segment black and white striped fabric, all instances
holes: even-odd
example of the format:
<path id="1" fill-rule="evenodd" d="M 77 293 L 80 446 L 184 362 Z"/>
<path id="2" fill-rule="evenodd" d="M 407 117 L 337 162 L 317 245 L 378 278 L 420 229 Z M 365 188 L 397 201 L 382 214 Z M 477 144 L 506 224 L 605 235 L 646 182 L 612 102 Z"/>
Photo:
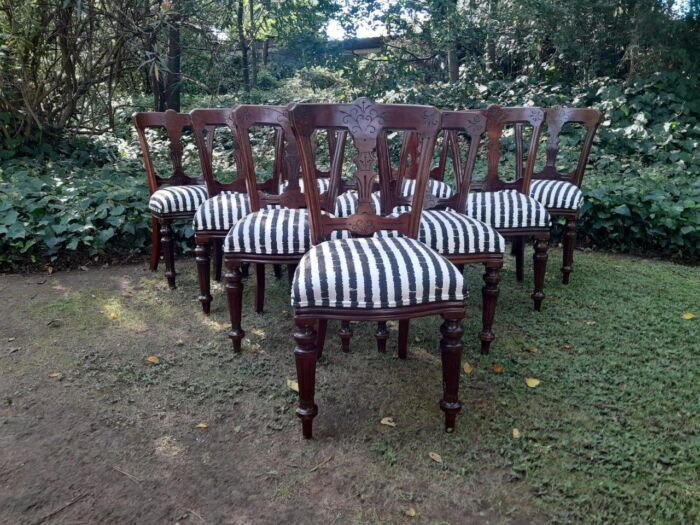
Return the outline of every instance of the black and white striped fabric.
<path id="1" fill-rule="evenodd" d="M 193 224 L 195 231 L 223 231 L 228 232 L 233 225 L 239 220 L 251 212 L 251 207 L 247 194 L 236 192 L 225 192 L 204 201 L 197 210 L 193 220 Z"/>
<path id="2" fill-rule="evenodd" d="M 504 190 L 495 192 L 473 192 L 469 194 L 467 206 L 466 215 L 498 229 L 535 228 L 545 228 L 550 226 L 550 217 L 545 207 L 534 199 L 515 190 Z"/>
<path id="3" fill-rule="evenodd" d="M 431 179 L 428 182 L 428 191 L 433 195 L 439 198 L 448 198 L 453 195 L 453 191 L 450 185 L 442 181 Z M 404 179 L 402 183 L 401 195 L 405 197 L 409 197 L 413 195 L 415 191 L 416 181 L 415 179 Z"/>
<path id="4" fill-rule="evenodd" d="M 390 238 L 379 238 L 373 237 L 336 240 L 324 242 L 312 248 L 301 260 L 296 270 L 292 286 L 292 306 L 296 308 L 317 307 L 374 309 L 406 306 L 448 301 L 464 301 L 464 278 L 453 264 L 417 240 L 402 237 Z"/>
<path id="5" fill-rule="evenodd" d="M 423 243 L 440 254 L 445 256 L 496 253 L 505 253 L 505 239 L 492 227 L 470 217 L 458 213 L 452 210 L 424 210 L 421 216 L 418 239 Z M 383 231 L 378 233 L 379 236 L 399 236 L 397 231 Z M 393 215 L 395 216 L 402 212 L 409 211 L 410 207 L 395 207 Z"/>
<path id="6" fill-rule="evenodd" d="M 338 196 L 336 200 L 334 213 L 336 217 L 349 217 L 357 212 L 358 204 L 358 194 L 356 190 L 350 190 Z M 381 209 L 380 192 L 374 192 L 371 197 L 373 208 L 376 214 L 381 214 Z"/>
<path id="7" fill-rule="evenodd" d="M 184 186 L 170 186 L 159 189 L 152 194 L 149 201 L 149 210 L 160 215 L 188 212 L 195 212 L 199 207 L 208 197 L 206 186 L 202 185 L 186 185 Z"/>
<path id="8" fill-rule="evenodd" d="M 583 203 L 583 192 L 576 185 L 566 181 L 548 180 L 531 180 L 530 196 L 539 202 L 547 208 L 559 209 L 576 210 L 580 208 Z"/>
<path id="9" fill-rule="evenodd" d="M 326 177 L 318 177 L 317 180 L 317 184 L 318 190 L 320 194 L 327 192 L 330 184 L 330 178 Z M 289 183 L 288 180 L 284 182 L 280 183 L 279 191 L 282 192 L 285 190 Z M 300 177 L 299 182 L 300 191 L 304 192 L 304 181 Z"/>
<path id="10" fill-rule="evenodd" d="M 308 212 L 303 209 L 282 209 L 263 210 L 249 214 L 234 224 L 227 236 L 224 243 L 224 252 L 229 253 L 243 253 L 273 255 L 281 255 L 304 254 L 311 246 Z"/>

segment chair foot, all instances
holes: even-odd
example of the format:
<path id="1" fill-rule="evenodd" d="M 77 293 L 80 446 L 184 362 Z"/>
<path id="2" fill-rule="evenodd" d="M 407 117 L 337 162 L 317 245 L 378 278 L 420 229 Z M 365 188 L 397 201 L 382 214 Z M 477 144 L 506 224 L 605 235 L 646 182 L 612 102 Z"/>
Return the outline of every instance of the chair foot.
<path id="1" fill-rule="evenodd" d="M 389 336 L 389 332 L 387 328 L 387 322 L 379 322 L 377 325 L 377 330 L 375 334 L 375 339 L 376 337 L 378 351 L 381 353 L 386 353 L 386 348 L 387 340 Z"/>

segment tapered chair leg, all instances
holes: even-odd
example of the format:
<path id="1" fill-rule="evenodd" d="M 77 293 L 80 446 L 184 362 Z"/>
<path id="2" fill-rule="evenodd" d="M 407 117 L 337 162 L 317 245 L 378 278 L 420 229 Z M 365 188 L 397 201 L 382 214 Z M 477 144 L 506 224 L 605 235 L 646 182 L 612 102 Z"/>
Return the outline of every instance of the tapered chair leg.
<path id="1" fill-rule="evenodd" d="M 265 265 L 259 263 L 255 265 L 256 285 L 255 305 L 255 309 L 257 313 L 263 313 L 264 307 L 265 281 Z"/>
<path id="2" fill-rule="evenodd" d="M 293 282 L 294 276 L 297 266 L 296 264 L 288 264 L 287 267 L 288 277 L 288 279 L 290 286 Z"/>
<path id="3" fill-rule="evenodd" d="M 149 267 L 150 267 L 151 271 L 157 271 L 159 263 L 161 247 L 160 226 L 158 219 L 156 217 L 152 217 L 152 242 Z"/>
<path id="4" fill-rule="evenodd" d="M 350 351 L 350 341 L 352 336 L 352 332 L 351 325 L 350 321 L 341 321 L 341 327 L 338 334 L 341 340 L 341 351 L 346 353 Z"/>
<path id="5" fill-rule="evenodd" d="M 240 268 L 240 262 L 236 260 L 227 260 L 226 265 L 227 271 L 225 275 L 225 284 L 231 327 L 228 335 L 232 341 L 234 352 L 241 352 L 241 342 L 245 334 L 241 326 L 243 285 L 242 282 L 242 276 Z"/>
<path id="6" fill-rule="evenodd" d="M 163 249 L 166 268 L 165 276 L 171 289 L 177 288 L 175 278 L 176 276 L 174 260 L 174 243 L 172 226 L 170 220 L 161 220 L 161 227 L 160 231 L 161 235 L 161 242 Z"/>
<path id="7" fill-rule="evenodd" d="M 243 277 L 249 277 L 249 272 L 250 264 L 248 263 L 242 263 L 241 266 L 241 272 Z"/>
<path id="8" fill-rule="evenodd" d="M 548 258 L 548 235 L 544 235 L 535 239 L 533 259 L 534 273 L 534 290 L 532 294 L 532 298 L 534 302 L 534 308 L 537 312 L 541 310 L 541 305 L 545 296 L 543 291 L 544 287 L 547 260 Z"/>
<path id="9" fill-rule="evenodd" d="M 318 323 L 317 336 L 317 343 L 316 343 L 318 355 L 319 359 L 322 355 L 323 351 L 326 337 L 328 321 L 327 319 L 319 319 Z"/>
<path id="10" fill-rule="evenodd" d="M 398 345 L 398 357 L 401 359 L 407 359 L 408 341 L 409 330 L 410 324 L 410 320 L 399 320 Z"/>
<path id="11" fill-rule="evenodd" d="M 195 249 L 198 276 L 200 291 L 199 300 L 201 304 L 203 312 L 209 316 L 210 310 L 210 306 L 212 301 L 212 297 L 210 293 L 210 247 L 209 242 L 206 241 L 202 243 L 198 242 Z"/>
<path id="12" fill-rule="evenodd" d="M 525 241 L 523 237 L 515 237 L 512 242 L 512 253 L 515 258 L 516 268 L 516 280 L 519 282 L 523 282 L 524 278 L 524 255 Z"/>
<path id="13" fill-rule="evenodd" d="M 216 282 L 220 282 L 222 278 L 223 247 L 223 241 L 220 239 L 216 239 L 213 241 L 214 253 L 214 278 Z"/>
<path id="14" fill-rule="evenodd" d="M 563 264 L 561 269 L 562 275 L 562 280 L 563 284 L 568 284 L 573 265 L 573 259 L 577 233 L 577 220 L 574 218 L 567 218 L 563 240 Z"/>
<path id="15" fill-rule="evenodd" d="M 499 271 L 502 266 L 502 262 L 497 263 L 485 263 L 485 272 L 483 278 L 485 284 L 482 288 L 482 298 L 483 302 L 482 319 L 482 330 L 479 336 L 481 343 L 481 354 L 488 354 L 490 350 L 491 344 L 495 337 L 492 328 L 495 315 L 496 305 L 499 292 L 498 285 L 500 281 L 500 275 Z"/>
<path id="16" fill-rule="evenodd" d="M 463 347 L 462 338 L 463 330 L 461 324 L 463 318 L 450 318 L 444 317 L 444 321 L 441 327 L 442 338 L 440 344 L 442 363 L 443 387 L 443 397 L 439 404 L 445 415 L 445 428 L 447 432 L 453 431 L 455 426 L 457 413 L 461 410 L 461 404 L 458 397 L 460 372 Z"/>
<path id="17" fill-rule="evenodd" d="M 282 266 L 278 264 L 274 264 L 273 266 L 274 274 L 277 279 L 280 279 L 282 276 Z"/>
<path id="18" fill-rule="evenodd" d="M 375 334 L 375 339 L 376 337 L 378 351 L 381 353 L 386 353 L 386 348 L 387 340 L 389 336 L 389 332 L 387 328 L 387 322 L 378 322 L 377 326 L 377 330 Z"/>
<path id="19" fill-rule="evenodd" d="M 294 335 L 296 346 L 294 351 L 299 391 L 299 405 L 296 411 L 297 416 L 301 419 L 304 438 L 311 439 L 313 435 L 312 430 L 313 419 L 318 414 L 318 409 L 314 401 L 316 364 L 318 356 L 316 345 L 317 335 L 314 330 L 315 321 L 307 319 L 296 319 L 297 330 Z"/>

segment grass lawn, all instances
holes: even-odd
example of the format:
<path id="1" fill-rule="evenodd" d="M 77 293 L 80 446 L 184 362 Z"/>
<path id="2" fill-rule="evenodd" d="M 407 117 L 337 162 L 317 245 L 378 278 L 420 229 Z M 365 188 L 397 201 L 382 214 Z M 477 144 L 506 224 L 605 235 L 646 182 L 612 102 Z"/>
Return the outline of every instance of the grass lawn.
<path id="1" fill-rule="evenodd" d="M 474 371 L 462 374 L 461 397 L 464 407 L 454 434 L 442 432 L 438 318 L 412 323 L 408 361 L 395 358 L 396 325 L 392 329 L 387 355 L 377 354 L 372 325 L 355 325 L 351 354 L 341 354 L 333 323 L 318 371 L 315 440 L 305 443 L 294 411 L 297 399 L 286 380 L 295 378 L 288 284 L 268 274 L 266 314 L 252 312 L 253 279 L 246 280 L 243 353 L 234 356 L 226 336 L 227 314 L 220 285 L 216 285 L 212 315 L 208 319 L 199 309 L 194 260 L 179 260 L 179 289 L 169 292 L 162 273 L 152 274 L 140 265 L 41 275 L 0 275 L 0 523 L 260 523 L 700 523 L 700 269 L 651 260 L 577 251 L 571 285 L 560 284 L 561 250 L 551 250 L 543 312 L 532 312 L 530 256 L 525 283 L 516 283 L 511 259 L 504 268 L 495 327 L 497 337 L 490 356 L 478 355 L 481 268 L 472 267 L 465 271 L 472 290 L 465 327 L 465 359 Z M 393 417 L 396 427 L 379 424 L 383 417 Z M 525 378 L 540 379 L 539 387 L 529 388 Z M 699 316 L 689 321 L 681 317 L 689 310 Z M 441 456 L 442 464 L 429 457 L 431 451 Z"/>

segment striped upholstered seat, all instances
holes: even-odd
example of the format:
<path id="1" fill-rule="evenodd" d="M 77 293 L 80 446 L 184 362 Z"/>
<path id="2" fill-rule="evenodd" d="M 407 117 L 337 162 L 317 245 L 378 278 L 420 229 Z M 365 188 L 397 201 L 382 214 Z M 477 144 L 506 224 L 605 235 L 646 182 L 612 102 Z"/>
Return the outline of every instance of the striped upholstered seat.
<path id="1" fill-rule="evenodd" d="M 492 227 L 472 218 L 451 210 L 424 210 L 421 216 L 419 235 L 419 240 L 438 253 L 445 256 L 495 253 L 500 254 L 505 252 L 505 239 Z M 380 236 L 396 236 L 395 232 L 383 231 Z M 406 211 L 408 207 L 396 207 L 395 212 Z"/>
<path id="2" fill-rule="evenodd" d="M 431 194 L 439 198 L 448 198 L 453 195 L 453 191 L 449 184 L 438 180 L 430 179 L 428 182 L 428 189 Z M 404 179 L 402 183 L 401 194 L 403 196 L 408 197 L 412 196 L 415 191 L 416 179 Z"/>
<path id="3" fill-rule="evenodd" d="M 206 186 L 202 185 L 188 185 L 184 186 L 170 186 L 159 189 L 152 194 L 149 201 L 149 210 L 159 215 L 163 215 L 187 212 L 195 212 L 199 207 L 208 197 Z"/>
<path id="4" fill-rule="evenodd" d="M 330 184 L 330 178 L 326 177 L 318 177 L 317 180 L 317 185 L 319 193 L 323 194 L 323 193 L 327 192 Z M 284 191 L 287 187 L 289 183 L 287 181 L 280 183 L 280 193 Z M 304 182 L 301 178 L 298 182 L 299 183 L 299 187 L 302 192 L 304 191 Z"/>
<path id="5" fill-rule="evenodd" d="M 493 192 L 473 192 L 469 194 L 467 206 L 466 215 L 498 229 L 547 228 L 550 224 L 550 217 L 545 207 L 534 199 L 515 190 L 506 190 Z"/>
<path id="6" fill-rule="evenodd" d="M 374 238 L 338 239 L 321 243 L 313 247 L 301 260 L 295 273 L 292 288 L 292 306 L 296 308 L 317 307 L 375 309 L 416 305 L 446 301 L 460 301 L 464 299 L 464 281 L 462 275 L 454 265 L 418 241 L 410 238 Z"/>
<path id="7" fill-rule="evenodd" d="M 307 210 L 302 209 L 285 209 L 263 210 L 246 215 L 243 219 L 235 223 L 224 242 L 224 253 L 242 253 L 272 255 L 280 255 L 303 254 L 311 248 L 310 229 Z"/>
<path id="8" fill-rule="evenodd" d="M 557 209 L 578 210 L 583 202 L 583 193 L 576 185 L 566 181 L 550 180 L 531 180 L 530 196 L 547 208 Z"/>
<path id="9" fill-rule="evenodd" d="M 219 231 L 228 232 L 233 225 L 239 220 L 251 212 L 250 203 L 247 194 L 236 192 L 225 192 L 206 200 L 198 209 L 193 220 L 193 225 L 196 232 L 201 231 Z"/>
<path id="10" fill-rule="evenodd" d="M 338 217 L 347 217 L 356 213 L 358 204 L 358 195 L 356 190 L 350 190 L 345 192 L 337 197 L 336 201 L 334 214 Z M 371 197 L 374 211 L 379 215 L 381 212 L 380 192 L 374 192 Z"/>

